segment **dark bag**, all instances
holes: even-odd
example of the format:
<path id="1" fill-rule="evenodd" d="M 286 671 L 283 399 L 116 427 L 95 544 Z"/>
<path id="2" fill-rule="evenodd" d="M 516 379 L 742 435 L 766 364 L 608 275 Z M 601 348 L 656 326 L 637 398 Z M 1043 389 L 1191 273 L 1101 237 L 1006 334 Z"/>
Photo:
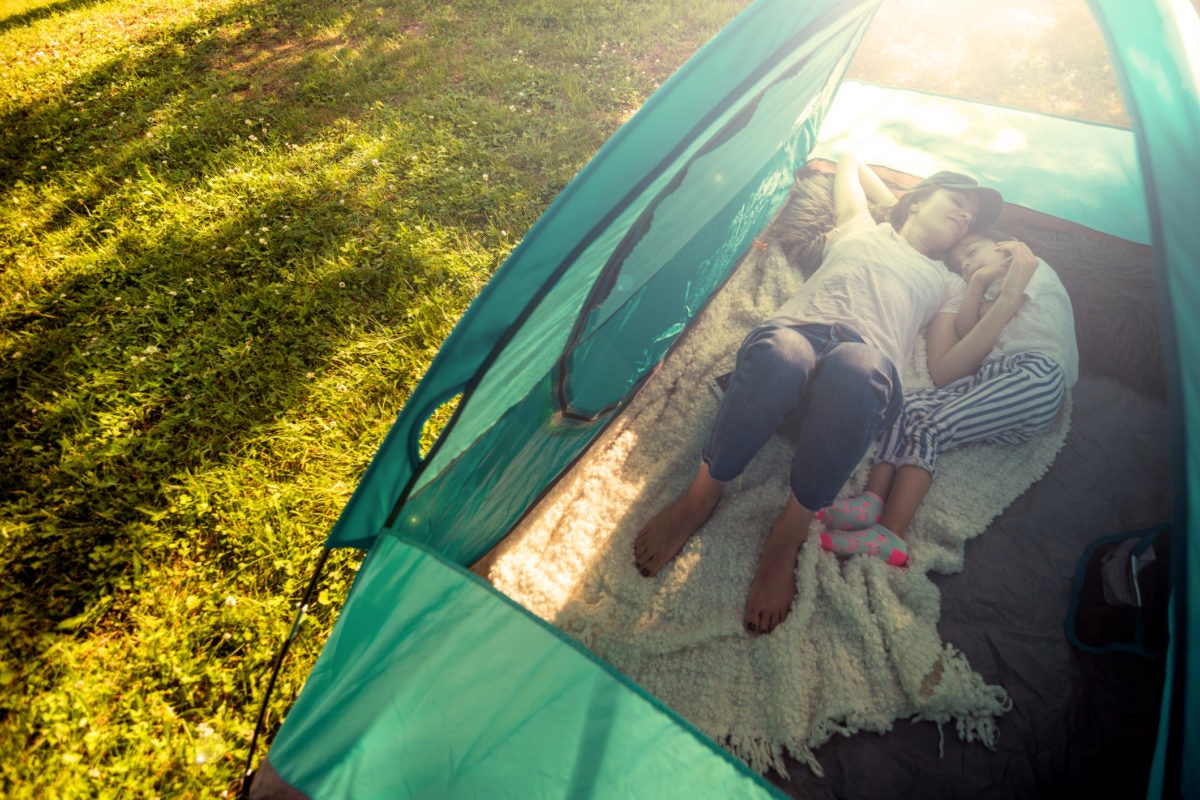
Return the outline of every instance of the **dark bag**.
<path id="1" fill-rule="evenodd" d="M 1170 527 L 1165 523 L 1151 528 L 1101 537 L 1086 548 L 1077 565 L 1072 596 L 1065 625 L 1067 637 L 1074 646 L 1088 653 L 1125 652 L 1152 658 L 1161 658 L 1166 652 L 1169 634 L 1168 623 L 1168 606 L 1170 594 Z"/>

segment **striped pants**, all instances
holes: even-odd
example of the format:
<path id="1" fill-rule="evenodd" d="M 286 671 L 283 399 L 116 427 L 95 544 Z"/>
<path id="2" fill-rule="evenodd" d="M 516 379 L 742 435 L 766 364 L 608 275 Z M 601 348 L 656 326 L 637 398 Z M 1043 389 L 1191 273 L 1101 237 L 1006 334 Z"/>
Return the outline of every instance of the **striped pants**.
<path id="1" fill-rule="evenodd" d="M 915 464 L 935 475 L 935 464 L 942 451 L 961 445 L 978 442 L 1020 444 L 1047 430 L 1057 414 L 1066 392 L 1064 371 L 1054 360 L 1037 353 L 1023 353 L 986 363 L 976 373 L 940 387 L 905 393 L 903 410 L 897 421 L 882 437 L 877 452 L 879 460 L 899 466 Z"/>

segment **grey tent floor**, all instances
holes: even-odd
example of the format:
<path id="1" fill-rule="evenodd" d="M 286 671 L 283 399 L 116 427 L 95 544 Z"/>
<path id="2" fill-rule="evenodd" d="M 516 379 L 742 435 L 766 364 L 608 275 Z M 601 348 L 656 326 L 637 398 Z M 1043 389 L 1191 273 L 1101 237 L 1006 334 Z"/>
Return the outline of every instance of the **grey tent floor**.
<path id="1" fill-rule="evenodd" d="M 935 578 L 942 592 L 941 634 L 946 641 L 960 648 L 985 680 L 1003 685 L 1013 699 L 1013 709 L 1004 716 L 996 749 L 961 742 L 951 729 L 940 736 L 935 724 L 900 721 L 890 734 L 836 738 L 816 753 L 827 775 L 821 779 L 797 763 L 786 780 L 775 781 L 795 798 L 886 798 L 1143 797 L 1157 733 L 1163 662 L 1125 653 L 1089 654 L 1070 645 L 1063 631 L 1076 564 L 1089 543 L 1101 536 L 1149 527 L 1170 519 L 1170 426 L 1167 405 L 1108 379 L 1084 375 L 1075 389 L 1072 430 L 1052 469 L 983 533 L 968 543 L 963 572 Z"/>

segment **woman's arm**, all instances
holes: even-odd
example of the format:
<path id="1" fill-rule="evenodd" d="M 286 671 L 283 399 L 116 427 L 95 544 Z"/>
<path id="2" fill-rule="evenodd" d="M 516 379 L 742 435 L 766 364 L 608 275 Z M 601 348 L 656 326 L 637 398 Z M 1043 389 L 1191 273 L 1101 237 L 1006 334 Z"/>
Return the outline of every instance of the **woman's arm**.
<path id="1" fill-rule="evenodd" d="M 926 334 L 928 363 L 931 377 L 936 385 L 942 385 L 974 373 L 992 349 L 1004 327 L 1025 301 L 1024 291 L 1038 265 L 1038 261 L 1026 245 L 1018 242 L 1008 242 L 996 247 L 1006 249 L 1013 257 L 1012 263 L 1001 287 L 1000 295 L 972 329 L 961 340 L 955 333 L 956 314 L 939 313 L 930 324 Z"/>
<path id="2" fill-rule="evenodd" d="M 835 174 L 833 192 L 835 216 L 835 223 L 838 227 L 853 218 L 869 211 L 869 204 L 873 203 L 887 207 L 897 204 L 896 198 L 874 171 L 860 162 L 853 156 L 848 155 L 841 158 L 838 162 Z"/>

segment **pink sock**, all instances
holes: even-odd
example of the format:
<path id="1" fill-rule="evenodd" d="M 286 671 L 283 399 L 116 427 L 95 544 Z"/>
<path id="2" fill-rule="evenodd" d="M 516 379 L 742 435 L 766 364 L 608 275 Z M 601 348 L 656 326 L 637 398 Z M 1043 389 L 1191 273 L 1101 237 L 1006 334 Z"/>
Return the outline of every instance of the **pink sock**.
<path id="1" fill-rule="evenodd" d="M 826 527 L 835 530 L 863 530 L 869 528 L 877 522 L 882 512 L 883 500 L 873 492 L 865 492 L 848 498 L 835 500 L 832 504 L 820 510 L 815 517 Z"/>
<path id="2" fill-rule="evenodd" d="M 881 557 L 890 565 L 901 566 L 907 562 L 907 546 L 905 541 L 882 525 L 874 524 L 868 529 L 859 531 L 839 532 L 822 531 L 820 535 L 821 547 L 840 555 L 848 555 L 866 554 Z"/>

